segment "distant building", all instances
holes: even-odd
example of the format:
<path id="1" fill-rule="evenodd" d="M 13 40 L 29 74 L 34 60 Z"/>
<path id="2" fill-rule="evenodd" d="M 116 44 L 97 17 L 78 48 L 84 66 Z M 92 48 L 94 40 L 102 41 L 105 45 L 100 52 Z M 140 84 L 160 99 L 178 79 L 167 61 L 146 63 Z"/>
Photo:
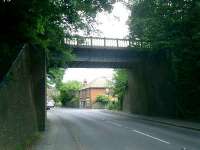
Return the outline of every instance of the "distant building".
<path id="1" fill-rule="evenodd" d="M 97 78 L 92 81 L 89 83 L 86 82 L 88 81 L 84 81 L 84 87 L 79 91 L 80 105 L 81 108 L 92 108 L 92 106 L 96 101 L 96 97 L 100 95 L 106 95 L 111 96 L 111 92 L 110 87 L 111 81 L 109 80 L 105 77 L 100 77 L 102 78 Z"/>

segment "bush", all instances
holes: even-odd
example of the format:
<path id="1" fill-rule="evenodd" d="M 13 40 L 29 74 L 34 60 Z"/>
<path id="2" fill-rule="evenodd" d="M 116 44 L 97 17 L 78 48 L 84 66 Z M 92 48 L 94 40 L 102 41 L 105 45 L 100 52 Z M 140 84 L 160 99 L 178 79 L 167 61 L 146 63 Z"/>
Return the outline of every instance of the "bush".
<path id="1" fill-rule="evenodd" d="M 80 82 L 76 81 L 69 81 L 66 83 L 64 83 L 61 85 L 59 91 L 60 89 L 60 96 L 59 98 L 63 106 L 66 106 L 69 102 L 74 100 L 78 100 L 77 97 L 77 93 L 80 89 L 82 86 L 82 84 Z"/>
<path id="2" fill-rule="evenodd" d="M 109 96 L 105 95 L 100 95 L 96 97 L 96 102 L 99 102 L 103 104 L 104 105 L 108 104 L 110 100 Z"/>
<path id="3" fill-rule="evenodd" d="M 106 106 L 107 109 L 112 110 L 120 110 L 120 105 L 119 101 L 110 101 Z"/>

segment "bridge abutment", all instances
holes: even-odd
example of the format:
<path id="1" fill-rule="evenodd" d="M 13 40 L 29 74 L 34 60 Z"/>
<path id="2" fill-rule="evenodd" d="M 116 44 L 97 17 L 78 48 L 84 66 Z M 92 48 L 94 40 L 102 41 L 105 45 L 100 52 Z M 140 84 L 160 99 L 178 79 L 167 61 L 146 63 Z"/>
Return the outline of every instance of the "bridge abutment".
<path id="1" fill-rule="evenodd" d="M 38 129 L 40 131 L 44 131 L 45 129 L 46 111 L 46 57 L 45 50 L 37 47 L 36 46 L 32 46 L 30 51 L 31 55 L 31 72 L 32 82 L 33 94 L 35 106 L 37 119 Z"/>
<path id="2" fill-rule="evenodd" d="M 175 100 L 175 89 L 173 81 L 173 74 L 169 52 L 165 51 L 161 51 L 151 56 L 147 56 L 146 59 L 140 61 L 140 63 L 134 64 L 132 68 L 128 70 L 128 88 L 125 95 L 123 103 L 123 110 L 129 112 L 145 115 L 158 116 L 174 117 L 176 114 L 175 105 L 176 107 Z"/>

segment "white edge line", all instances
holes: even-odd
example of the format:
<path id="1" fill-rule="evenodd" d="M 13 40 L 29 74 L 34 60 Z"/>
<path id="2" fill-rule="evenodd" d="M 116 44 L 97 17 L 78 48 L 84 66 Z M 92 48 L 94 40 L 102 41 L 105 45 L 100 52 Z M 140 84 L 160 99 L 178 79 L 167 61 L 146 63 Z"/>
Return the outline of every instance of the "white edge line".
<path id="1" fill-rule="evenodd" d="M 144 133 L 136 130 L 132 130 L 132 131 L 146 136 L 159 141 L 167 144 L 169 144 L 171 143 L 166 141 L 152 136 Z"/>

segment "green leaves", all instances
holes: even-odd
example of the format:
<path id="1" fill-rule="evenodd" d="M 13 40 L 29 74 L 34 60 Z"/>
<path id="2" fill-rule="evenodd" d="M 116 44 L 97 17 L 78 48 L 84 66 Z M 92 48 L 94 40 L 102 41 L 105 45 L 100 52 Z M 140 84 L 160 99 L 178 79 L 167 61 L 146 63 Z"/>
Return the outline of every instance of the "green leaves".
<path id="1" fill-rule="evenodd" d="M 48 72 L 48 79 L 47 80 L 48 84 L 52 85 L 55 84 L 56 88 L 59 89 L 62 84 L 63 77 L 64 73 L 64 69 L 62 68 L 50 68 Z"/>
<path id="2" fill-rule="evenodd" d="M 128 83 L 128 76 L 127 71 L 122 69 L 117 69 L 119 70 L 115 70 L 113 81 L 113 95 L 117 97 L 119 102 L 121 106 L 120 106 L 122 109 L 122 103 L 125 93 L 126 89 L 127 91 Z"/>
<path id="3" fill-rule="evenodd" d="M 99 102 L 103 104 L 104 105 L 108 104 L 110 100 L 109 96 L 107 95 L 100 95 L 96 97 L 96 102 Z"/>
<path id="4" fill-rule="evenodd" d="M 13 53 L 9 56 L 16 56 L 19 50 L 16 47 L 24 45 L 26 43 L 30 44 L 34 44 L 46 49 L 48 54 L 48 67 L 66 67 L 73 57 L 69 48 L 66 48 L 64 44 L 64 36 L 70 36 L 74 31 L 83 30 L 90 30 L 91 24 L 95 21 L 94 19 L 97 13 L 104 10 L 109 11 L 111 10 L 113 1 L 109 0 L 44 0 L 13 0 L 9 2 L 0 2 L 0 17 L 2 21 L 0 25 L 0 49 L 4 48 L 6 44 L 8 48 L 6 49 L 7 53 Z M 1 73 L 3 72 L 3 74 L 7 71 L 8 67 L 7 63 L 10 65 L 15 57 L 7 57 L 4 52 L 0 51 L 1 62 L 7 62 L 0 65 Z M 9 50 L 15 48 L 15 51 Z M 0 78 L 4 76 L 0 74 Z"/>
<path id="5" fill-rule="evenodd" d="M 59 89 L 60 91 L 60 96 L 59 98 L 63 106 L 64 106 L 68 103 L 66 102 L 74 101 L 72 100 L 77 99 L 77 94 L 80 89 L 81 89 L 82 85 L 80 82 L 76 81 L 68 81 L 67 83 L 63 83 L 60 87 Z"/>

